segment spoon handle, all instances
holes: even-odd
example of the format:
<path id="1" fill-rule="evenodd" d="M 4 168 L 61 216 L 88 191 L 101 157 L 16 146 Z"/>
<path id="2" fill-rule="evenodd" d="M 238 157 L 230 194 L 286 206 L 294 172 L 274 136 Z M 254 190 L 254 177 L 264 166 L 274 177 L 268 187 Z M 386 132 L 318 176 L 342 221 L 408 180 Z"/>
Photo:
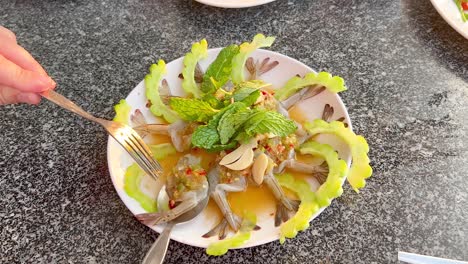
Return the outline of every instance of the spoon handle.
<path id="1" fill-rule="evenodd" d="M 153 244 L 146 255 L 142 263 L 143 264 L 159 264 L 163 263 L 167 250 L 170 239 L 170 235 L 171 231 L 175 224 L 176 223 L 170 222 L 168 222 L 163 231 L 158 238 Z"/>

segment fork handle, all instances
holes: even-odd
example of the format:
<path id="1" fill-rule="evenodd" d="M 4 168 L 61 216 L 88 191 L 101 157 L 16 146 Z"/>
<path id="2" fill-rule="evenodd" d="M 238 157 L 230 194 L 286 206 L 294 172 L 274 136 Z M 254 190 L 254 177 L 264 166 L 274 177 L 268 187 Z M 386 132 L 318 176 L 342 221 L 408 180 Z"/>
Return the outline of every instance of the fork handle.
<path id="1" fill-rule="evenodd" d="M 95 117 L 78 106 L 70 100 L 58 93 L 53 90 L 49 90 L 42 93 L 41 94 L 43 97 L 56 104 L 67 110 L 68 110 L 89 120 L 100 123 L 98 118 Z"/>

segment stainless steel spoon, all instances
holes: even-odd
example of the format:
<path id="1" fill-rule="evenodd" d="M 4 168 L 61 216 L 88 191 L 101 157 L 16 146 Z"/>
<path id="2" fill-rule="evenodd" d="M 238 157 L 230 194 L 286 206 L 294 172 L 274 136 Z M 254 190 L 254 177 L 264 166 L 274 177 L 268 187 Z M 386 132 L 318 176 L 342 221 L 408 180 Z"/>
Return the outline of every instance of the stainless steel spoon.
<path id="1" fill-rule="evenodd" d="M 170 239 L 170 234 L 174 226 L 181 223 L 186 222 L 191 220 L 201 213 L 206 207 L 208 203 L 209 199 L 209 194 L 203 200 L 198 203 L 196 207 L 167 223 L 163 231 L 158 238 L 153 244 L 147 253 L 145 257 L 142 262 L 142 264 L 159 264 L 163 263 L 167 250 Z M 158 198 L 158 207 L 161 201 L 167 201 L 164 195 L 167 197 L 164 186 L 159 193 Z"/>

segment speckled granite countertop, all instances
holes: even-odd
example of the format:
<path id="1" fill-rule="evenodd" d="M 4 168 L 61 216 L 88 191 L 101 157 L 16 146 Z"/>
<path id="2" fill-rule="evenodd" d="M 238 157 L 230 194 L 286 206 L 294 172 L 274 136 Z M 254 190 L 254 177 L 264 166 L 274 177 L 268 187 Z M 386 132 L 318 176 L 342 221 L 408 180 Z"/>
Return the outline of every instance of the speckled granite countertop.
<path id="1" fill-rule="evenodd" d="M 281 246 L 276 242 L 253 248 L 233 251 L 221 257 L 208 257 L 203 250 L 174 242 L 170 244 L 167 263 L 324 263 L 327 258 L 333 263 L 395 263 L 398 250 L 458 259 L 468 260 L 468 142 L 468 41 L 448 26 L 427 1 L 409 0 L 398 1 L 280 0 L 264 6 L 241 10 L 222 10 L 183 0 L 161 1 L 154 0 L 50 1 L 16 1 L 0 0 L 0 23 L 16 32 L 19 42 L 32 52 L 59 84 L 59 90 L 91 112 L 109 118 L 113 116 L 112 106 L 127 94 L 143 78 L 149 65 L 160 57 L 168 61 L 183 55 L 192 42 L 206 37 L 212 48 L 248 39 L 258 32 L 278 36 L 274 50 L 293 57 L 319 70 L 327 70 L 344 77 L 350 89 L 342 94 L 357 132 L 368 137 L 375 174 L 359 196 L 347 189 L 344 195 L 313 222 L 311 228 Z M 138 263 L 158 235 L 136 221 L 115 193 L 106 165 L 106 134 L 102 129 L 47 102 L 37 107 L 23 105 L 0 107 L 0 263 Z"/>

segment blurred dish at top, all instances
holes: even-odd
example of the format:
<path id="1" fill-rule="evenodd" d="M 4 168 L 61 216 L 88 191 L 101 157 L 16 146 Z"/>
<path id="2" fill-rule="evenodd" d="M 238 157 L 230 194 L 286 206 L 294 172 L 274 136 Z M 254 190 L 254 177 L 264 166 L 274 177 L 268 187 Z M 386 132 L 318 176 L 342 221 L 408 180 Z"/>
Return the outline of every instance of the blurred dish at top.
<path id="1" fill-rule="evenodd" d="M 217 7 L 228 8 L 243 8 L 261 5 L 271 2 L 275 1 L 273 0 L 195 0 L 198 2 L 208 5 Z"/>

